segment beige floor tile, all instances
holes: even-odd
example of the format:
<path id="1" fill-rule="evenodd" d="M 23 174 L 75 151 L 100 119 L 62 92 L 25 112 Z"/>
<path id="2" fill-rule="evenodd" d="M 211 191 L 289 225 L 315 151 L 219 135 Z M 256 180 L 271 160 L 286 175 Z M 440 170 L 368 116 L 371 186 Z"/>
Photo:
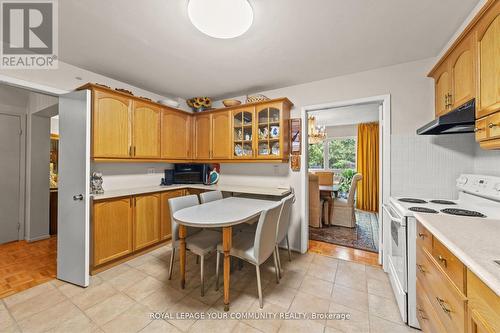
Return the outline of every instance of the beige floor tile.
<path id="1" fill-rule="evenodd" d="M 342 331 L 331 327 L 325 327 L 324 333 L 346 333 Z"/>
<path id="2" fill-rule="evenodd" d="M 21 332 L 21 329 L 16 325 L 18 324 L 16 324 L 6 327 L 1 327 L 1 331 L 0 332 L 5 333 L 17 333 Z"/>
<path id="3" fill-rule="evenodd" d="M 17 304 L 25 301 L 38 295 L 46 293 L 55 289 L 55 287 L 49 282 L 42 284 L 7 297 L 3 299 L 4 302 L 7 307 L 11 307 Z"/>
<path id="4" fill-rule="evenodd" d="M 374 316 L 370 316 L 370 333 L 388 333 L 386 332 L 395 333 L 417 333 L 422 331 L 413 329 L 405 325 L 400 325 L 390 321 L 385 320 L 381 318 Z"/>
<path id="5" fill-rule="evenodd" d="M 96 275 L 92 276 L 90 276 L 89 285 L 89 286 L 85 288 L 80 286 L 74 285 L 69 283 L 65 283 L 59 286 L 58 289 L 60 291 L 67 297 L 70 298 L 74 297 L 87 291 L 102 284 L 103 280 L 99 277 Z"/>
<path id="6" fill-rule="evenodd" d="M 132 259 L 126 262 L 126 264 L 132 267 L 136 267 L 142 265 L 147 262 L 151 260 L 157 260 L 157 258 L 148 253 L 147 253 Z"/>
<path id="7" fill-rule="evenodd" d="M 163 320 L 153 320 L 153 321 L 140 331 L 140 333 L 180 333 L 183 331 L 181 331 L 174 326 L 167 322 Z"/>
<path id="8" fill-rule="evenodd" d="M 148 276 L 143 279 L 137 282 L 130 287 L 122 291 L 136 301 L 140 301 L 154 292 L 162 288 L 165 285 L 153 277 Z"/>
<path id="9" fill-rule="evenodd" d="M 236 291 L 234 292 L 230 292 L 230 312 L 244 312 L 248 310 L 257 299 L 258 301 L 258 295 L 256 290 L 255 293 L 241 292 Z M 224 309 L 224 301 L 222 296 L 212 307 L 218 310 Z"/>
<path id="10" fill-rule="evenodd" d="M 304 293 L 299 291 L 295 297 L 293 301 L 289 311 L 292 312 L 315 313 L 324 313 L 328 312 L 329 307 L 330 303 L 328 300 Z M 325 320 L 319 319 L 315 321 L 325 324 Z"/>
<path id="11" fill-rule="evenodd" d="M 280 327 L 279 332 L 288 333 L 301 333 L 305 332 L 310 333 L 323 333 L 325 326 L 320 323 L 316 321 L 310 320 L 284 320 Z"/>
<path id="12" fill-rule="evenodd" d="M 84 313 L 68 300 L 66 300 L 28 317 L 18 322 L 22 331 L 32 333 L 43 332 L 60 327 L 65 323 L 70 321 L 74 322 L 78 321 L 88 323 L 91 321 L 83 314 Z"/>
<path id="13" fill-rule="evenodd" d="M 298 291 L 295 289 L 284 286 L 280 283 L 279 285 L 270 284 L 267 288 L 263 290 L 263 294 L 264 300 L 280 306 L 286 309 L 289 308 L 294 298 Z"/>
<path id="14" fill-rule="evenodd" d="M 359 311 L 350 308 L 333 302 L 330 304 L 329 313 L 345 314 L 349 314 L 349 320 L 340 319 L 332 320 L 327 320 L 326 325 L 339 331 L 346 333 L 369 333 L 369 316 L 367 312 Z"/>
<path id="15" fill-rule="evenodd" d="M 368 312 L 368 294 L 365 292 L 363 292 L 335 284 L 334 286 L 331 300 L 337 304 L 344 305 L 355 310 L 361 311 Z"/>
<path id="16" fill-rule="evenodd" d="M 219 298 L 223 296 L 223 288 L 224 287 L 220 286 L 218 291 L 215 290 L 215 279 L 211 279 L 205 282 L 205 289 L 204 296 L 201 296 L 201 287 L 193 290 L 187 295 L 199 301 L 208 305 L 213 305 L 217 302 Z"/>
<path id="17" fill-rule="evenodd" d="M 367 290 L 367 279 L 365 269 L 365 265 L 345 261 L 341 261 L 337 270 L 335 280 L 335 284 L 341 285 L 353 289 L 366 292 Z"/>
<path id="18" fill-rule="evenodd" d="M 337 268 L 337 267 L 341 261 L 342 263 L 343 261 L 333 258 L 321 255 L 315 254 L 313 259 L 312 262 L 313 263 L 322 266 L 327 266 L 333 268 Z"/>
<path id="19" fill-rule="evenodd" d="M 207 319 L 203 320 L 198 320 L 189 328 L 188 333 L 206 333 L 208 332 L 227 333 L 231 333 L 238 324 L 238 320 L 224 319 Z"/>
<path id="20" fill-rule="evenodd" d="M 56 288 L 61 286 L 67 283 L 63 281 L 56 278 L 56 279 L 51 280 L 50 283 Z"/>
<path id="21" fill-rule="evenodd" d="M 171 248 L 170 244 L 163 246 L 149 253 L 149 254 L 154 256 L 161 260 L 169 262 L 168 261 L 170 260 L 172 248 Z"/>
<path id="22" fill-rule="evenodd" d="M 136 269 L 156 278 L 164 280 L 164 279 L 168 278 L 168 263 L 157 258 L 153 259 L 155 260 L 149 260 L 143 264 L 135 267 Z"/>
<path id="23" fill-rule="evenodd" d="M 312 263 L 309 267 L 308 272 L 307 270 L 307 275 L 313 276 L 330 282 L 333 282 L 335 278 L 337 268 L 326 265 L 322 265 L 314 263 Z"/>
<path id="24" fill-rule="evenodd" d="M 388 278 L 384 279 L 385 280 L 370 278 L 370 276 L 367 280 L 367 285 L 368 293 L 390 299 L 394 299 L 392 288 L 391 286 Z"/>
<path id="25" fill-rule="evenodd" d="M 306 275 L 298 291 L 319 297 L 325 299 L 330 300 L 333 287 L 333 283 L 317 278 L 312 276 Z"/>
<path id="26" fill-rule="evenodd" d="M 188 296 L 177 303 L 174 309 L 172 309 L 172 312 L 196 313 L 205 312 L 209 309 L 209 306 L 194 299 Z M 185 319 L 187 320 L 171 319 L 167 321 L 182 331 L 187 331 L 197 320 Z"/>
<path id="27" fill-rule="evenodd" d="M 158 312 L 169 311 L 175 311 L 175 305 L 186 295 L 173 288 L 165 286 L 154 292 L 140 301 L 140 303 L 148 307 L 152 311 Z"/>
<path id="28" fill-rule="evenodd" d="M 114 278 L 119 275 L 124 273 L 131 269 L 131 266 L 130 266 L 125 263 L 118 265 L 104 271 L 96 275 L 100 278 L 106 281 L 107 281 Z"/>
<path id="29" fill-rule="evenodd" d="M 148 308 L 141 304 L 136 303 L 130 308 L 111 321 L 101 327 L 105 332 L 110 333 L 134 333 L 139 331 L 147 326 L 152 320 L 150 316 L 150 311 Z"/>
<path id="30" fill-rule="evenodd" d="M 11 315 L 12 315 L 17 322 L 23 319 L 34 315 L 44 310 L 52 307 L 66 300 L 65 296 L 55 288 L 50 290 L 33 297 L 25 300 L 14 305 L 12 307 L 7 305 Z"/>
<path id="31" fill-rule="evenodd" d="M 98 325 L 101 326 L 105 324 L 116 317 L 136 303 L 134 301 L 124 294 L 118 293 L 105 300 L 85 310 L 86 315 L 94 322 Z"/>
<path id="32" fill-rule="evenodd" d="M 56 327 L 46 332 L 47 333 L 66 333 L 70 332 L 87 333 L 102 333 L 102 330 L 94 323 L 90 321 L 87 317 L 83 316 L 77 316 L 60 324 Z"/>
<path id="33" fill-rule="evenodd" d="M 263 332 L 251 326 L 240 321 L 234 328 L 232 333 L 260 333 Z"/>
<path id="34" fill-rule="evenodd" d="M 286 286 L 290 288 L 297 289 L 299 288 L 305 276 L 305 271 L 290 269 L 288 269 L 283 271 L 282 277 L 280 281 L 280 285 Z"/>
<path id="35" fill-rule="evenodd" d="M 370 315 L 377 316 L 382 318 L 393 322 L 397 324 L 403 324 L 395 299 L 389 299 L 382 297 L 374 295 L 368 295 Z"/>
<path id="36" fill-rule="evenodd" d="M 388 276 L 383 270 L 381 266 L 376 266 L 366 265 L 365 268 L 366 272 L 368 277 L 375 279 L 384 280 L 388 278 Z"/>
<path id="37" fill-rule="evenodd" d="M 262 319 L 258 320 L 241 320 L 245 323 L 263 332 L 268 333 L 278 332 L 279 328 L 280 328 L 283 321 L 282 319 Z M 264 303 L 262 310 L 260 307 L 259 301 L 257 300 L 252 304 L 248 310 L 249 312 L 262 313 L 284 313 L 288 310 L 270 302 L 266 302 L 264 298 Z"/>
<path id="38" fill-rule="evenodd" d="M 15 324 L 15 322 L 14 320 L 9 313 L 7 309 L 1 301 L 0 299 L 0 327 L 5 328 L 9 327 Z"/>
<path id="39" fill-rule="evenodd" d="M 96 304 L 104 301 L 117 293 L 117 290 L 113 288 L 110 284 L 106 283 L 102 283 L 94 287 L 90 287 L 86 288 L 83 292 L 78 294 L 75 296 L 70 298 L 72 302 L 80 308 L 80 309 L 85 310 L 95 305 Z"/>
<path id="40" fill-rule="evenodd" d="M 111 285 L 117 290 L 122 291 L 128 288 L 147 277 L 147 274 L 138 270 L 134 268 L 129 268 L 129 269 L 114 277 L 107 281 Z"/>

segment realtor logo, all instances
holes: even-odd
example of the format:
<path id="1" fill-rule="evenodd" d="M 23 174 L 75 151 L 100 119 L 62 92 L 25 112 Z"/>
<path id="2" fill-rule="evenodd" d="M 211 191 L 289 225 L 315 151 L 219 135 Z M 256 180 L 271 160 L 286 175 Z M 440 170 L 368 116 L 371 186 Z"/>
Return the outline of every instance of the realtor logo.
<path id="1" fill-rule="evenodd" d="M 52 69 L 57 68 L 57 5 L 56 1 L 43 0 L 33 0 L 31 1 L 2 1 L 1 6 L 2 32 L 1 30 L 2 43 L 0 68 L 5 69 Z"/>

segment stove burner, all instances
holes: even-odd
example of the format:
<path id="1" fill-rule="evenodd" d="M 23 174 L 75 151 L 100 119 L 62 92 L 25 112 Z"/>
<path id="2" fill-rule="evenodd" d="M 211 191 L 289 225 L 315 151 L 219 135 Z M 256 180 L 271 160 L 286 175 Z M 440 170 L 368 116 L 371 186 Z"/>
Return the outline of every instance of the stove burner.
<path id="1" fill-rule="evenodd" d="M 476 211 L 472 211 L 461 209 L 450 208 L 446 208 L 446 209 L 441 210 L 441 212 L 452 215 L 464 216 L 469 217 L 482 217 L 482 218 L 486 217 L 485 215 L 481 213 Z"/>
<path id="2" fill-rule="evenodd" d="M 452 201 L 446 200 L 431 200 L 428 202 L 432 203 L 446 205 L 456 205 L 456 203 Z"/>
<path id="3" fill-rule="evenodd" d="M 422 213 L 428 213 L 437 214 L 438 212 L 436 210 L 424 207 L 410 207 L 409 210 L 412 211 Z"/>
<path id="4" fill-rule="evenodd" d="M 398 199 L 399 201 L 404 202 L 411 203 L 415 203 L 419 204 L 428 203 L 425 200 L 413 198 L 402 198 Z"/>

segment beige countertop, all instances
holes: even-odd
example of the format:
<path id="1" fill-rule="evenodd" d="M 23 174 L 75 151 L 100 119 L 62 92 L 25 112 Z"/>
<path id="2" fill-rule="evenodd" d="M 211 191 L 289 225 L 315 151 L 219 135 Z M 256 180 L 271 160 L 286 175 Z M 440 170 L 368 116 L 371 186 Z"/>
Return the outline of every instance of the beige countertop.
<path id="1" fill-rule="evenodd" d="M 163 186 L 157 186 L 139 187 L 123 189 L 111 190 L 105 191 L 105 194 L 95 194 L 90 196 L 95 200 L 101 200 L 119 197 L 135 195 L 168 191 L 179 189 L 184 189 L 189 188 L 209 190 L 217 190 L 227 192 L 274 196 L 283 196 L 291 192 L 289 188 L 263 187 L 240 185 L 220 185 L 218 184 L 214 185 L 192 184 L 173 184 L 175 185 Z"/>
<path id="2" fill-rule="evenodd" d="M 500 265 L 494 262 L 494 260 L 500 260 L 500 220 L 489 219 L 451 216 L 420 213 L 415 213 L 415 217 L 442 243 L 471 271 L 500 297 Z"/>

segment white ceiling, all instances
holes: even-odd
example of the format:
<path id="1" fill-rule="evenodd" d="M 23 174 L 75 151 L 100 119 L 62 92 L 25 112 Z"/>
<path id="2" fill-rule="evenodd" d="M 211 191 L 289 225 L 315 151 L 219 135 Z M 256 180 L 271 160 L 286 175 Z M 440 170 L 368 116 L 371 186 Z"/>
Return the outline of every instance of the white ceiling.
<path id="1" fill-rule="evenodd" d="M 379 120 L 379 105 L 372 103 L 370 104 L 365 104 L 321 110 L 310 112 L 307 114 L 314 116 L 316 120 L 316 124 L 319 126 L 333 127 L 338 126 L 352 125 L 362 123 L 377 121 Z"/>
<path id="2" fill-rule="evenodd" d="M 205 95 L 215 99 L 276 88 L 436 56 L 476 5 L 478 0 L 250 0 L 255 12 L 254 24 L 247 33 L 237 39 L 221 40 L 202 35 L 190 22 L 187 16 L 187 0 L 85 0 L 59 0 L 59 51 L 61 60 L 159 94 L 186 97 Z"/>

